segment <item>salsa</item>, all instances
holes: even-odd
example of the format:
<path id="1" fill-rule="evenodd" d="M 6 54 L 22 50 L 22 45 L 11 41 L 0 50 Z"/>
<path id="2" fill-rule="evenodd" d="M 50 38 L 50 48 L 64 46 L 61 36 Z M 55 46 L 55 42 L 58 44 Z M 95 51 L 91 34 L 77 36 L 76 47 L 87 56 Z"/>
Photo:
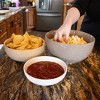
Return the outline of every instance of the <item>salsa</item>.
<path id="1" fill-rule="evenodd" d="M 27 73 L 33 77 L 41 79 L 52 79 L 58 77 L 64 73 L 64 68 L 63 70 L 62 66 L 57 63 L 49 61 L 39 61 L 41 62 L 37 62 L 30 65 L 27 70 Z"/>

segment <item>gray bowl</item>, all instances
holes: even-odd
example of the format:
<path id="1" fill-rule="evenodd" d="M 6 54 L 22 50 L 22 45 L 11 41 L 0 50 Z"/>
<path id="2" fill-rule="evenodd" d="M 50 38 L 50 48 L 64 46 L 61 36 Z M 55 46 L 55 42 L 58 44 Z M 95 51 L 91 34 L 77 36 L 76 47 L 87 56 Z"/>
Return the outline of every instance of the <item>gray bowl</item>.
<path id="1" fill-rule="evenodd" d="M 65 61 L 69 64 L 77 63 L 87 58 L 92 51 L 93 48 L 95 43 L 95 38 L 91 35 L 87 33 L 81 31 L 71 30 L 70 36 L 71 35 L 75 35 L 83 37 L 88 43 L 84 44 L 66 44 L 54 41 L 51 39 L 54 37 L 55 31 L 51 31 L 46 33 L 45 37 L 45 41 L 47 46 L 47 48 L 51 54 L 59 58 L 60 58 Z"/>

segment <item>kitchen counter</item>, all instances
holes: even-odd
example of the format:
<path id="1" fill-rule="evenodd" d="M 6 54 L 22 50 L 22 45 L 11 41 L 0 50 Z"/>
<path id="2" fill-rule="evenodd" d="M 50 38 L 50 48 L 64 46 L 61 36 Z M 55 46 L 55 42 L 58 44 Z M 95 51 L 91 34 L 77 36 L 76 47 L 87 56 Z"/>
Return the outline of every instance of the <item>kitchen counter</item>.
<path id="1" fill-rule="evenodd" d="M 0 51 L 0 100 L 100 100 L 100 47 L 95 47 L 93 51 L 89 56 L 88 58 L 81 62 L 76 64 L 68 65 L 68 71 L 66 77 L 59 83 L 52 86 L 44 87 L 33 84 L 29 81 L 26 78 L 23 72 L 23 67 L 24 63 L 18 62 L 15 61 L 9 58 L 4 51 L 3 47 Z M 46 50 L 45 55 L 52 55 L 47 51 L 49 50 Z"/>
<path id="2" fill-rule="evenodd" d="M 8 12 L 4 14 L 0 15 L 0 23 L 7 19 L 13 15 L 14 15 L 18 12 L 26 8 L 26 9 L 29 8 L 35 8 L 37 6 L 21 6 L 23 7 L 19 7 L 19 9 L 15 11 L 12 11 L 8 10 Z M 1 11 L 2 11 L 2 10 L 1 9 Z"/>
<path id="3" fill-rule="evenodd" d="M 25 6 L 21 7 L 19 7 L 19 9 L 15 11 L 10 11 L 9 9 L 9 12 L 2 15 L 0 15 L 0 23 L 9 18 L 13 15 L 14 15 L 18 12 L 25 8 Z M 1 11 L 2 11 L 2 10 L 1 9 Z"/>

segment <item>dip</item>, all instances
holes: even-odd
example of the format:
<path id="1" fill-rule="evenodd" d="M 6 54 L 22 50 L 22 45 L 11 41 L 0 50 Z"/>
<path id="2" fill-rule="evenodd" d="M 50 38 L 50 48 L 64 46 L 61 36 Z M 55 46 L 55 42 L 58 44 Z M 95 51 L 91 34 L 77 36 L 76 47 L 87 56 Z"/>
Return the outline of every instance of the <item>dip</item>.
<path id="1" fill-rule="evenodd" d="M 56 78 L 63 74 L 64 72 L 64 68 L 63 70 L 62 66 L 57 63 L 49 61 L 39 61 L 41 62 L 37 62 L 32 64 L 28 67 L 27 72 L 30 76 L 41 79 L 51 79 Z"/>

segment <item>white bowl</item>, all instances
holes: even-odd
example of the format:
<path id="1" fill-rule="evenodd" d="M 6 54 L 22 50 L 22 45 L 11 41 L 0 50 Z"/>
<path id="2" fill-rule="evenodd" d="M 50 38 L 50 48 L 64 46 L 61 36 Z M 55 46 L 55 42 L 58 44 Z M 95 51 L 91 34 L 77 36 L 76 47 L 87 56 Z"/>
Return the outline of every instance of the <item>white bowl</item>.
<path id="1" fill-rule="evenodd" d="M 66 63 L 62 60 L 58 58 L 49 56 L 39 56 L 41 57 L 36 57 L 29 60 L 25 63 L 23 68 L 25 76 L 26 76 L 28 80 L 37 85 L 45 86 L 49 86 L 55 84 L 56 84 L 62 80 L 63 80 L 63 79 L 65 76 L 67 72 L 67 67 Z M 50 79 L 41 79 L 35 78 L 31 76 L 27 73 L 27 68 L 32 64 L 37 62 L 41 62 L 39 61 L 49 61 L 57 63 L 63 67 L 64 71 L 64 73 L 60 76 L 56 78 Z"/>
<path id="2" fill-rule="evenodd" d="M 87 33 L 81 31 L 71 30 L 70 36 L 71 35 L 76 35 L 80 37 L 82 37 L 89 43 L 83 44 L 66 44 L 59 42 L 53 41 L 52 38 L 54 38 L 55 31 L 51 31 L 47 33 L 46 33 L 45 37 L 45 41 L 47 46 L 47 48 L 50 52 L 51 54 L 55 56 L 60 58 L 61 59 L 62 59 L 68 63 L 68 64 L 77 63 L 83 60 L 88 57 L 90 53 L 91 53 L 95 43 L 95 38 L 91 35 Z"/>
<path id="3" fill-rule="evenodd" d="M 14 11 L 18 10 L 20 8 L 18 7 L 9 7 L 9 10 L 13 12 Z"/>
<path id="4" fill-rule="evenodd" d="M 9 48 L 5 45 L 8 40 L 9 42 L 9 39 L 7 39 L 4 43 L 4 48 L 7 55 L 12 59 L 16 61 L 24 62 L 34 57 L 39 56 L 44 52 L 45 48 L 45 43 L 43 43 L 43 45 L 41 47 L 33 49 L 23 50 L 18 50 Z"/>

